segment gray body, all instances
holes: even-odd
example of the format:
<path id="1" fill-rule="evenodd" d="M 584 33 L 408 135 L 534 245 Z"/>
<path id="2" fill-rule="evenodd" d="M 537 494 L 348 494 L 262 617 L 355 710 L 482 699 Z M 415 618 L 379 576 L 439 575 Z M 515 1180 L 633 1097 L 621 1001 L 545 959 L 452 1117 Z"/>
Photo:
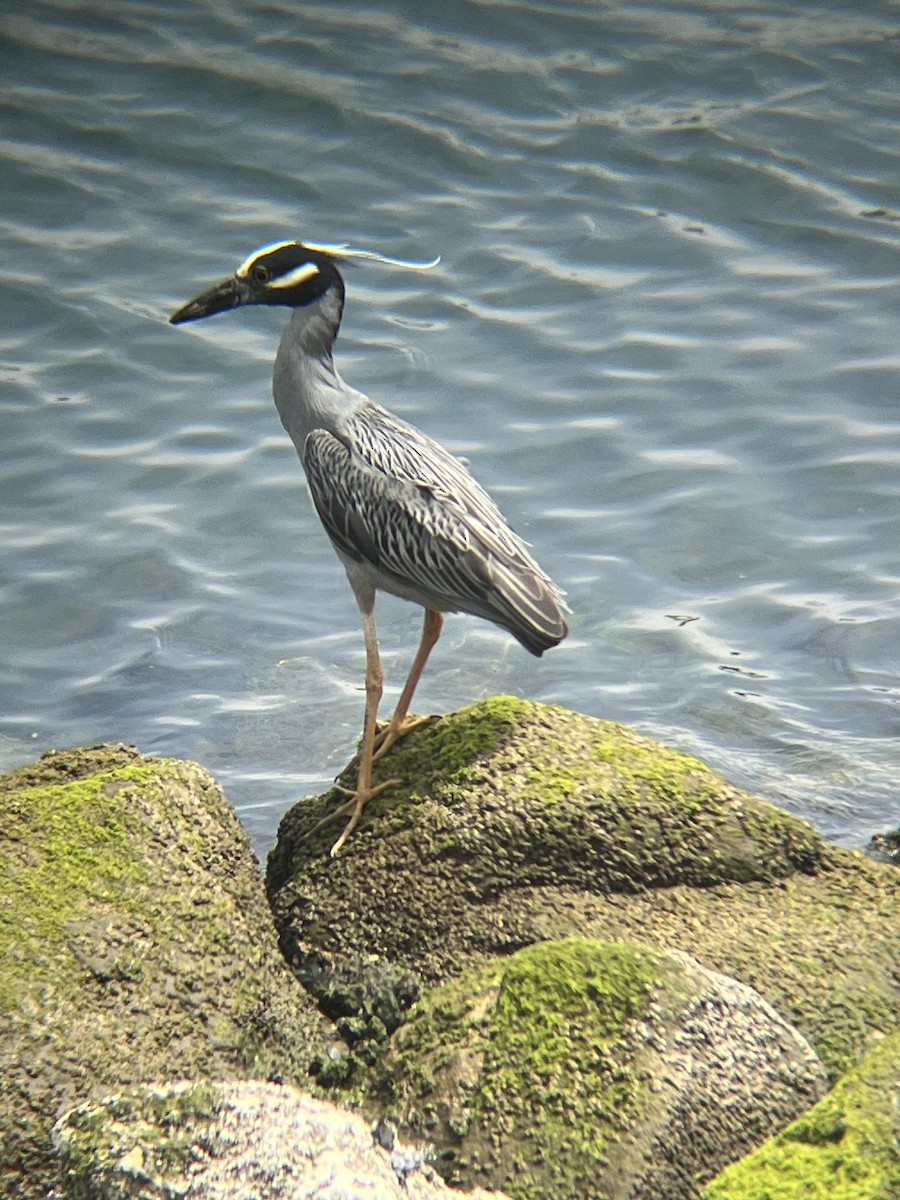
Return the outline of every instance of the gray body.
<path id="1" fill-rule="evenodd" d="M 371 611 L 375 590 L 383 590 L 437 612 L 462 611 L 490 620 L 508 630 L 535 655 L 561 641 L 566 632 L 562 593 L 537 564 L 492 501 L 458 459 L 425 434 L 345 384 L 333 364 L 332 347 L 340 325 L 344 290 L 334 287 L 311 304 L 293 309 L 278 348 L 272 386 L 277 410 L 303 464 L 313 502 L 347 574 L 362 611 Z"/>

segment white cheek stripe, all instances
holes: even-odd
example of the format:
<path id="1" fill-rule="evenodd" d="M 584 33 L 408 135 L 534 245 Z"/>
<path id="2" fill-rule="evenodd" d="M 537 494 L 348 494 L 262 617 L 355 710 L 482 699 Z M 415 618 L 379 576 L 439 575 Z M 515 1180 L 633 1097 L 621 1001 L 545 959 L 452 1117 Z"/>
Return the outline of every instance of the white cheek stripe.
<path id="1" fill-rule="evenodd" d="M 267 290 L 286 289 L 296 286 L 315 275 L 319 272 L 319 268 L 314 262 L 310 261 L 291 270 L 281 276 L 272 279 L 267 286 Z"/>
<path id="2" fill-rule="evenodd" d="M 238 278 L 247 278 L 251 268 L 259 257 L 270 253 L 276 250 L 297 244 L 292 241 L 281 241 L 266 245 L 254 251 L 237 269 L 235 273 Z"/>

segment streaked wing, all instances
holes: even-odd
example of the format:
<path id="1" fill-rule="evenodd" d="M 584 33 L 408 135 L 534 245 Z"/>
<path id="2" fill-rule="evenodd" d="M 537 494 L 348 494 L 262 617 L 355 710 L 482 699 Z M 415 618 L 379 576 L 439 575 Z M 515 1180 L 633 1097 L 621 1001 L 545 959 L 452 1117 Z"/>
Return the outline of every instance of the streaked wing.
<path id="1" fill-rule="evenodd" d="M 315 506 L 334 544 L 352 559 L 369 563 L 409 589 L 417 589 L 449 609 L 457 608 L 481 614 L 515 631 L 520 627 L 538 632 L 542 638 L 559 640 L 564 633 L 561 593 L 538 566 L 490 498 L 455 457 L 413 427 L 372 404 L 350 420 L 345 437 L 318 430 L 308 436 L 304 451 L 304 465 Z"/>
<path id="2" fill-rule="evenodd" d="M 515 556 L 525 547 L 492 499 L 470 474 L 459 459 L 420 431 L 379 406 L 372 404 L 351 421 L 349 430 L 354 449 L 368 466 L 385 475 L 426 489 L 437 504 L 454 513 L 477 534 L 486 547 L 501 555 Z"/>

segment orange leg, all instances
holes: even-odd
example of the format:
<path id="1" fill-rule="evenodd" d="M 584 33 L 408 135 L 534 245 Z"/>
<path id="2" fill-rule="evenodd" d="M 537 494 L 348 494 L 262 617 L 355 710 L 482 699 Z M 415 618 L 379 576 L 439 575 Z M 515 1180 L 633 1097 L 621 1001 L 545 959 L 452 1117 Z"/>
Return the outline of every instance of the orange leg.
<path id="1" fill-rule="evenodd" d="M 373 787 L 372 774 L 378 709 L 383 689 L 383 674 L 380 662 L 373 607 L 365 608 L 361 605 L 366 652 L 366 703 L 362 744 L 359 757 L 359 768 L 356 790 L 337 787 L 350 797 L 346 803 L 320 821 L 309 830 L 308 836 L 332 820 L 345 815 L 349 818 L 345 827 L 330 851 L 332 857 L 337 855 L 359 822 L 366 804 L 380 793 L 399 784 L 400 780 L 390 779 Z"/>
<path id="2" fill-rule="evenodd" d="M 388 723 L 377 731 L 373 760 L 377 760 L 387 753 L 396 742 L 413 730 L 429 722 L 432 718 L 426 717 L 407 718 L 414 694 L 431 652 L 438 640 L 442 629 L 443 615 L 439 612 L 426 608 L 420 643 L 398 703 Z"/>

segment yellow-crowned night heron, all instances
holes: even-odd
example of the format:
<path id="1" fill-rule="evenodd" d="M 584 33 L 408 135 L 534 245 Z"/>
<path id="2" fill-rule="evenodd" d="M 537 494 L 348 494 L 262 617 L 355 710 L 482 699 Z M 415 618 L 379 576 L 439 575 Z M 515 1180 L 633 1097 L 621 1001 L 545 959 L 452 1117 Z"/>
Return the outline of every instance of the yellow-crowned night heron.
<path id="1" fill-rule="evenodd" d="M 420 721 L 408 716 L 415 689 L 441 630 L 444 612 L 461 611 L 483 617 L 508 630 L 527 650 L 538 656 L 567 636 L 562 593 L 539 567 L 491 499 L 456 458 L 432 439 L 344 383 L 334 366 L 332 352 L 342 316 L 345 288 L 337 265 L 359 258 L 422 269 L 436 264 L 403 263 L 369 251 L 290 241 L 267 245 L 249 256 L 232 276 L 179 308 L 169 319 L 175 325 L 246 305 L 279 305 L 293 309 L 275 359 L 273 387 L 277 410 L 303 464 L 312 500 L 346 572 L 362 615 L 367 660 L 365 717 L 356 789 L 334 815 L 350 818 L 331 852 L 336 855 L 357 823 L 367 802 L 398 780 L 373 785 L 373 762 Z M 418 604 L 425 609 L 422 639 L 392 718 L 381 730 L 376 724 L 383 680 L 376 635 L 374 600 L 378 588 Z"/>

